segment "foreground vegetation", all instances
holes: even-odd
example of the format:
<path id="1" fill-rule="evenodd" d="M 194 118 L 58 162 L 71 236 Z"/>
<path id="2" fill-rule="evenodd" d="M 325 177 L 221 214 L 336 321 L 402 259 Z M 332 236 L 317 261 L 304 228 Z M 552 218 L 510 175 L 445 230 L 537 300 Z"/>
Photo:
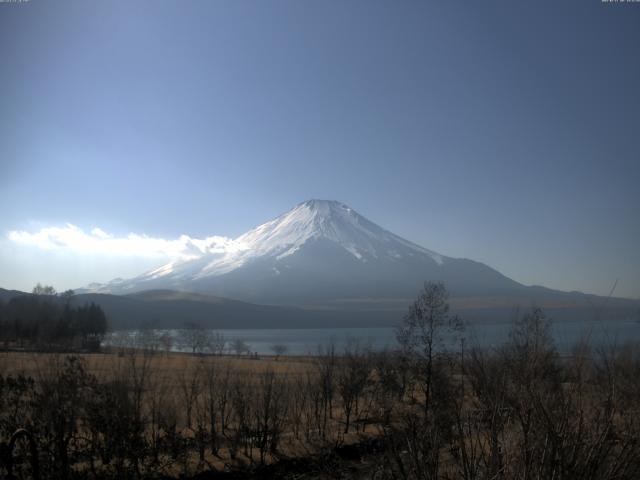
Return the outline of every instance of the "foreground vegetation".
<path id="1" fill-rule="evenodd" d="M 227 470 L 262 478 L 271 475 L 295 478 L 459 479 L 639 479 L 640 475 L 640 349 L 635 347 L 590 349 L 586 343 L 577 347 L 571 358 L 558 357 L 544 313 L 536 309 L 514 322 L 508 343 L 495 350 L 482 350 L 467 346 L 458 321 L 449 316 L 446 293 L 442 285 L 428 284 L 398 330 L 399 350 L 376 353 L 354 340 L 341 353 L 332 348 L 321 349 L 315 357 L 252 360 L 218 355 L 193 355 L 122 349 L 108 353 L 73 356 L 11 352 L 0 356 L 0 439 L 8 439 L 17 428 L 25 428 L 36 442 L 39 473 L 42 478 L 143 478 L 176 477 L 223 478 Z M 14 448 L 15 473 L 26 478 L 34 472 L 25 435 Z M 302 473 L 291 465 L 291 458 L 307 458 Z"/>

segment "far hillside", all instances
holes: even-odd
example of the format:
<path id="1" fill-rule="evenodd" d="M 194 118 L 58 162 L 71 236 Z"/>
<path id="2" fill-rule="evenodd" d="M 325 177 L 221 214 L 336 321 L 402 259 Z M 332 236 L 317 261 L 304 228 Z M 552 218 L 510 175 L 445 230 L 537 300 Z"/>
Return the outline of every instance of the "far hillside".
<path id="1" fill-rule="evenodd" d="M 195 324 L 205 328 L 221 329 L 378 327 L 396 325 L 406 313 L 411 299 L 401 299 L 393 302 L 372 300 L 354 302 L 342 301 L 328 305 L 286 306 L 262 305 L 206 294 L 163 289 L 156 289 L 122 295 L 95 293 L 75 294 L 70 300 L 71 305 L 78 307 L 92 303 L 101 307 L 107 316 L 111 328 L 115 330 L 145 327 L 164 328 L 179 328 Z M 498 296 L 482 296 L 451 299 L 452 311 L 468 322 L 509 322 L 520 312 L 527 310 L 534 304 L 542 307 L 556 321 L 580 321 L 628 319 L 635 318 L 640 310 L 640 302 L 632 300 L 554 292 L 552 298 L 535 303 L 525 295 L 508 297 Z M 7 303 L 10 299 L 32 295 L 24 292 L 0 289 L 0 302 Z M 540 293 L 544 295 L 545 289 L 540 288 Z"/>

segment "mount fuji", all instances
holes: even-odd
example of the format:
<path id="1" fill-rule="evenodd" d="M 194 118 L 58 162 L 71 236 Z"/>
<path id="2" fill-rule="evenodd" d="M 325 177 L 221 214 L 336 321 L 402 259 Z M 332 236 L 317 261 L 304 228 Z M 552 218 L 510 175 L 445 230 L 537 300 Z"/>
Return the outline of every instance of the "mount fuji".
<path id="1" fill-rule="evenodd" d="M 235 239 L 222 251 L 205 251 L 196 258 L 174 261 L 129 280 L 117 279 L 107 284 L 93 284 L 87 287 L 88 291 L 106 293 L 130 293 L 152 289 L 169 289 L 221 295 L 239 299 L 267 303 L 293 303 L 371 300 L 413 296 L 425 280 L 443 281 L 451 291 L 457 294 L 488 294 L 515 290 L 520 285 L 487 266 L 470 260 L 447 257 L 406 240 L 373 223 L 346 205 L 336 201 L 322 200 L 308 200 L 282 215 L 249 231 Z"/>
<path id="2" fill-rule="evenodd" d="M 128 294 L 149 290 L 172 290 L 225 297 L 255 303 L 303 307 L 310 309 L 331 309 L 350 310 L 359 309 L 399 311 L 404 309 L 417 294 L 425 281 L 443 281 L 452 296 L 452 306 L 461 309 L 483 310 L 488 316 L 499 309 L 513 313 L 514 306 L 529 307 L 533 304 L 560 309 L 590 308 L 597 297 L 574 292 L 560 292 L 541 287 L 522 285 L 488 266 L 472 260 L 448 257 L 408 241 L 373 223 L 342 202 L 325 200 L 310 200 L 299 204 L 291 210 L 239 236 L 223 248 L 204 249 L 195 258 L 174 261 L 129 280 L 117 279 L 107 284 L 93 284 L 81 291 L 95 293 Z"/>
<path id="3" fill-rule="evenodd" d="M 373 223 L 343 203 L 326 200 L 308 200 L 282 215 L 249 231 L 230 242 L 223 250 L 213 249 L 189 260 L 175 261 L 129 280 L 117 279 L 107 284 L 91 284 L 84 292 L 121 294 L 153 289 L 169 289 L 225 296 L 241 300 L 273 304 L 352 303 L 414 298 L 425 280 L 443 281 L 454 296 L 513 294 L 527 288 L 484 264 L 470 260 L 447 257 L 406 240 Z"/>

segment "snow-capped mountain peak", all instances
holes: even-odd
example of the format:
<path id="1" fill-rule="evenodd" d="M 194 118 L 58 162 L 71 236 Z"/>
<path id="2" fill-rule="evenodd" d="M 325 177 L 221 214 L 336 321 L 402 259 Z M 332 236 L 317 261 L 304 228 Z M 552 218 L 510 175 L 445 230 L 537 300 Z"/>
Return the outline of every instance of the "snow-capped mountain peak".
<path id="1" fill-rule="evenodd" d="M 327 240 L 344 249 L 359 260 L 364 261 L 371 258 L 390 257 L 398 258 L 404 255 L 411 255 L 418 252 L 429 255 L 437 264 L 443 263 L 443 256 L 413 244 L 385 230 L 368 220 L 346 205 L 337 201 L 312 199 L 301 203 L 286 213 L 247 232 L 236 239 L 237 252 L 215 260 L 204 270 L 208 273 L 224 270 L 232 263 L 245 262 L 254 257 L 272 256 L 279 260 L 293 254 L 309 241 L 322 239 Z"/>
<path id="2" fill-rule="evenodd" d="M 140 289 L 143 283 L 168 281 L 174 287 L 190 282 L 221 276 L 258 262 L 267 263 L 273 275 L 280 275 L 282 268 L 286 268 L 288 260 L 303 249 L 320 244 L 327 246 L 335 252 L 343 251 L 356 263 L 369 264 L 379 261 L 393 262 L 398 260 L 409 261 L 419 259 L 429 262 L 436 268 L 444 263 L 447 258 L 403 239 L 373 223 L 348 206 L 337 201 L 313 199 L 303 202 L 276 218 L 252 229 L 229 242 L 224 249 L 206 250 L 196 258 L 185 260 L 176 260 L 117 286 L 121 289 L 128 291 Z"/>

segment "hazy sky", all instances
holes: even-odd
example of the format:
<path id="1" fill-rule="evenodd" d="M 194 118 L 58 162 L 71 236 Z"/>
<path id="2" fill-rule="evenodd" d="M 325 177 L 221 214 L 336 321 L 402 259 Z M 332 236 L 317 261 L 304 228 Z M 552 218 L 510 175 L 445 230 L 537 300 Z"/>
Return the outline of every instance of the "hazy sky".
<path id="1" fill-rule="evenodd" d="M 139 273 L 183 252 L 186 237 L 235 236 L 309 198 L 338 199 L 387 229 L 442 254 L 481 260 L 522 283 L 605 294 L 618 277 L 618 296 L 640 297 L 640 3 L 607 4 L 599 0 L 500 2 L 386 1 L 141 1 L 32 1 L 0 5 L 0 287 L 29 289 L 39 280 L 62 289 Z"/>

